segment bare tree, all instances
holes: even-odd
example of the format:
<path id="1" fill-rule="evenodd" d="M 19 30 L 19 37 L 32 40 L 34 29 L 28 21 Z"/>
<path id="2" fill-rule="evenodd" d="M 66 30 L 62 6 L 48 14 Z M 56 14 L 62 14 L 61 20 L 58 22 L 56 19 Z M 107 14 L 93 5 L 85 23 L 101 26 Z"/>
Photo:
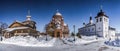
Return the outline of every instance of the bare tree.
<path id="1" fill-rule="evenodd" d="M 0 36 L 1 36 L 0 40 L 2 41 L 3 40 L 2 36 L 3 34 L 3 30 L 9 27 L 8 26 L 6 23 L 0 22 Z"/>
<path id="2" fill-rule="evenodd" d="M 0 22 L 0 34 L 2 35 L 3 34 L 2 31 L 7 28 L 8 28 L 8 25 L 6 23 Z"/>

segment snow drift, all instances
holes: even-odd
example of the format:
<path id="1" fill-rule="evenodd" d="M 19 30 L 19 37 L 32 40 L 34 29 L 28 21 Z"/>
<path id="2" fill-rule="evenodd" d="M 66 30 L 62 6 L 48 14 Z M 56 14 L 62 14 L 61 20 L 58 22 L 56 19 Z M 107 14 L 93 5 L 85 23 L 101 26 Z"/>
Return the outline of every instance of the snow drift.
<path id="1" fill-rule="evenodd" d="M 22 46 L 30 46 L 43 47 L 49 47 L 58 46 L 67 45 L 80 44 L 84 44 L 91 43 L 97 41 L 96 39 L 92 40 L 87 40 L 81 39 L 77 37 L 75 37 L 75 41 L 74 42 L 74 37 L 62 38 L 63 39 L 57 38 L 53 38 L 48 36 L 47 38 L 49 39 L 46 41 L 46 37 L 44 36 L 38 37 L 40 38 L 36 38 L 29 36 L 24 37 L 22 36 L 15 36 L 10 38 L 5 39 L 4 38 L 2 42 L 1 40 L 1 43 L 10 44 L 12 44 Z"/>
<path id="2" fill-rule="evenodd" d="M 56 39 L 54 37 L 52 40 L 48 41 L 43 40 L 39 41 L 35 38 L 30 36 L 25 37 L 21 36 L 16 36 L 6 39 L 4 39 L 1 43 L 13 44 L 23 46 L 34 46 L 47 47 L 52 47 L 54 42 L 55 42 Z"/>

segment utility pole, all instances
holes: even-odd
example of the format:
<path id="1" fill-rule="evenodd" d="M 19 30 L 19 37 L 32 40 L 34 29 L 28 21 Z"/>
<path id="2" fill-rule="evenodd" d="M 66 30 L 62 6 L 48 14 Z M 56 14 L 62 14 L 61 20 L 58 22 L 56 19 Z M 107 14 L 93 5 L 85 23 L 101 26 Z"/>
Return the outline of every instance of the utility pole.
<path id="1" fill-rule="evenodd" d="M 47 25 L 45 25 L 44 30 L 44 32 L 46 36 L 46 41 L 48 41 L 46 29 L 47 27 Z"/>
<path id="2" fill-rule="evenodd" d="M 74 42 L 75 40 L 75 25 L 73 25 L 74 33 Z"/>

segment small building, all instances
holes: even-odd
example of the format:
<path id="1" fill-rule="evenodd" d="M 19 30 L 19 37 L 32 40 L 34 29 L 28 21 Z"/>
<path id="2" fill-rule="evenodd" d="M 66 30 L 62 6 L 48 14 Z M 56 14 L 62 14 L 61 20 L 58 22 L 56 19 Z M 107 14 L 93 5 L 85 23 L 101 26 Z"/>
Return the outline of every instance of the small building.
<path id="1" fill-rule="evenodd" d="M 27 18 L 27 20 L 22 22 L 14 21 L 8 28 L 3 31 L 4 34 L 2 35 L 6 38 L 9 38 L 13 36 L 29 36 L 27 35 L 37 37 L 39 35 L 39 31 L 36 30 L 36 22 L 31 20 L 30 11 L 28 11 L 28 15 L 26 16 Z"/>
<path id="2" fill-rule="evenodd" d="M 87 23 L 83 23 L 83 27 L 79 28 L 78 30 L 79 34 L 87 36 L 91 36 L 95 35 L 95 36 L 107 38 L 111 38 L 115 37 L 115 32 L 116 32 L 115 28 L 110 27 L 109 24 L 109 17 L 104 13 L 106 12 L 103 12 L 102 8 L 99 13 L 98 11 L 97 17 L 96 15 L 95 19 L 95 23 L 94 24 L 91 16 L 90 17 L 89 23 L 85 24 Z"/>
<path id="3" fill-rule="evenodd" d="M 65 23 L 61 13 L 57 11 L 53 16 L 51 21 L 49 21 L 51 22 L 46 25 L 46 33 L 53 37 L 59 37 L 59 38 L 63 37 L 67 37 L 69 33 L 69 29 L 67 24 Z"/>

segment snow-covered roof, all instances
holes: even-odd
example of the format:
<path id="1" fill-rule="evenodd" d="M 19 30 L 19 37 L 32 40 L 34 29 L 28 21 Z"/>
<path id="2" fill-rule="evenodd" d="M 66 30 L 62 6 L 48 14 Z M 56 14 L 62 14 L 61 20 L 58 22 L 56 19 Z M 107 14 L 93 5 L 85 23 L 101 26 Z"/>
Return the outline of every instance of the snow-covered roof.
<path id="1" fill-rule="evenodd" d="M 59 12 L 56 12 L 55 15 L 63 15 Z"/>
<path id="2" fill-rule="evenodd" d="M 25 29 L 30 27 L 16 27 L 14 28 L 8 28 L 4 30 L 7 31 L 8 31 L 8 32 L 19 29 Z"/>
<path id="3" fill-rule="evenodd" d="M 66 22 L 65 24 L 64 22 L 64 26 L 67 26 Z"/>

